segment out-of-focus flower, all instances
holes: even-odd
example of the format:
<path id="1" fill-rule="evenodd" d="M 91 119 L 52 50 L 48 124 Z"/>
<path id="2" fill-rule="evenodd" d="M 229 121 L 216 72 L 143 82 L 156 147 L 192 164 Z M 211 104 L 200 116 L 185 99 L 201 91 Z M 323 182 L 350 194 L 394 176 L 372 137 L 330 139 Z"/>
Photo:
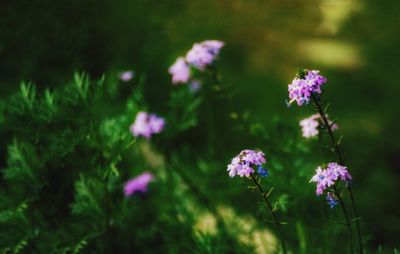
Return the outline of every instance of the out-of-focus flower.
<path id="1" fill-rule="evenodd" d="M 300 121 L 300 125 L 302 129 L 302 133 L 303 137 L 307 138 L 311 138 L 317 136 L 319 133 L 318 127 L 323 126 L 322 119 L 321 119 L 319 114 L 315 114 L 311 116 Z M 332 122 L 328 117 L 328 115 L 326 115 L 328 122 L 328 123 L 331 127 L 332 131 L 339 129 L 337 124 Z"/>
<path id="2" fill-rule="evenodd" d="M 318 130 L 319 123 L 316 119 L 320 118 L 318 114 L 315 114 L 308 118 L 306 118 L 300 121 L 300 125 L 302 129 L 302 133 L 303 137 L 308 138 L 310 138 L 318 135 L 319 131 Z"/>
<path id="3" fill-rule="evenodd" d="M 215 55 L 219 54 L 220 49 L 224 46 L 224 42 L 216 40 L 207 40 L 200 43 L 203 47 L 207 48 L 211 53 Z"/>
<path id="4" fill-rule="evenodd" d="M 212 65 L 217 57 L 221 48 L 224 46 L 224 42 L 216 40 L 207 40 L 200 43 L 195 43 L 192 48 L 187 54 L 186 57 L 186 61 L 191 65 L 198 69 L 203 70 L 208 66 Z"/>
<path id="5" fill-rule="evenodd" d="M 179 57 L 175 62 L 169 69 L 168 71 L 172 76 L 172 84 L 182 84 L 186 83 L 190 80 L 191 76 L 190 66 L 203 71 L 209 66 L 213 64 L 218 56 L 220 49 L 224 46 L 224 42 L 216 40 L 207 40 L 199 43 L 195 43 L 191 49 L 187 53 L 185 57 Z M 200 87 L 200 84 L 195 82 L 191 84 L 190 90 L 193 92 L 197 91 Z"/>
<path id="6" fill-rule="evenodd" d="M 147 172 L 145 172 L 126 182 L 124 186 L 124 192 L 125 196 L 129 196 L 139 192 L 143 193 L 147 192 L 147 188 L 149 183 L 154 179 L 154 177 L 151 173 L 146 171 Z"/>
<path id="7" fill-rule="evenodd" d="M 255 166 L 262 166 L 262 164 L 266 163 L 265 155 L 262 151 L 258 151 L 246 149 L 247 150 L 244 150 L 238 155 L 233 158 L 231 162 L 228 166 L 227 171 L 229 172 L 229 176 L 232 177 L 238 175 L 241 177 L 245 176 L 248 177 L 255 172 L 253 168 Z M 265 170 L 258 174 L 262 175 L 260 176 L 264 176 L 268 175 L 268 173 L 265 168 Z"/>
<path id="8" fill-rule="evenodd" d="M 328 164 L 326 169 L 321 168 L 323 167 L 318 167 L 316 170 L 316 174 L 311 178 L 310 182 L 314 182 L 317 184 L 316 189 L 316 193 L 317 195 L 321 195 L 326 189 L 333 186 L 336 182 L 340 180 L 344 181 L 348 183 L 352 178 L 347 169 L 347 167 L 338 164 L 334 162 Z"/>
<path id="9" fill-rule="evenodd" d="M 195 93 L 200 90 L 202 85 L 200 81 L 198 80 L 192 80 L 189 85 L 189 90 L 193 93 Z"/>
<path id="10" fill-rule="evenodd" d="M 172 76 L 172 83 L 175 84 L 181 84 L 186 83 L 189 81 L 190 77 L 190 68 L 183 57 L 179 57 L 175 62 L 169 69 L 169 72 Z"/>
<path id="11" fill-rule="evenodd" d="M 327 192 L 326 200 L 327 202 L 330 207 L 330 208 L 334 208 L 338 203 L 338 200 L 336 196 L 331 192 Z"/>
<path id="12" fill-rule="evenodd" d="M 165 120 L 161 117 L 156 116 L 155 114 L 151 114 L 144 112 L 139 112 L 136 116 L 134 123 L 130 126 L 130 130 L 135 137 L 140 136 L 142 136 L 149 139 L 152 135 L 156 133 L 160 133 L 163 129 L 165 125 Z"/>
<path id="13" fill-rule="evenodd" d="M 131 80 L 131 78 L 132 80 L 134 76 L 134 72 L 132 71 L 123 71 L 125 72 L 121 72 L 119 75 L 119 79 L 122 81 L 127 82 Z"/>
<path id="14" fill-rule="evenodd" d="M 289 96 L 290 100 L 289 105 L 295 101 L 300 106 L 304 104 L 308 104 L 312 95 L 315 94 L 322 94 L 321 86 L 327 81 L 326 78 L 319 74 L 319 70 L 310 70 L 304 69 L 306 70 L 302 70 L 292 82 L 292 83 L 288 85 Z"/>

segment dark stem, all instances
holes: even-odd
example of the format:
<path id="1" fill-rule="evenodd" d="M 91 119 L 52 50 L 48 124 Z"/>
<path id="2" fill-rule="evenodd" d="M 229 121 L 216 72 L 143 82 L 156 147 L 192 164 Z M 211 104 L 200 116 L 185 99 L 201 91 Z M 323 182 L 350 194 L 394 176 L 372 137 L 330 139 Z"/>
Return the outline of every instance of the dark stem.
<path id="1" fill-rule="evenodd" d="M 279 220 L 277 218 L 272 206 L 267 197 L 267 193 L 264 191 L 262 187 L 252 173 L 251 175 L 250 175 L 253 181 L 264 200 L 267 205 L 275 224 L 276 224 L 277 228 L 281 243 L 282 250 L 284 254 L 286 254 L 287 253 L 284 239 L 283 234 L 281 229 Z"/>
<path id="2" fill-rule="evenodd" d="M 353 243 L 352 230 L 350 218 L 349 219 L 348 213 L 343 200 L 335 184 L 333 187 L 333 189 L 334 191 L 337 198 L 338 198 L 340 205 L 342 208 L 343 213 L 345 217 L 346 223 L 347 228 L 348 228 L 350 240 L 350 250 L 352 254 L 354 253 Z"/>
<path id="3" fill-rule="evenodd" d="M 344 165 L 344 160 L 338 144 L 336 141 L 335 137 L 330 124 L 329 123 L 325 113 L 322 108 L 321 104 L 316 96 L 312 96 L 313 99 L 317 107 L 319 113 L 327 131 L 332 143 L 332 145 L 338 157 L 339 163 L 342 165 Z"/>
<path id="4" fill-rule="evenodd" d="M 356 219 L 356 226 L 358 241 L 360 254 L 364 254 L 363 247 L 363 242 L 362 237 L 361 228 L 360 224 L 358 220 L 358 214 L 356 208 L 355 201 L 352 189 L 351 184 L 348 184 L 347 189 L 348 190 L 351 201 L 351 204 L 354 215 Z"/>
<path id="5" fill-rule="evenodd" d="M 340 147 L 338 143 L 335 138 L 334 134 L 332 130 L 332 126 L 329 123 L 325 113 L 322 108 L 321 104 L 318 98 L 314 95 L 313 94 L 312 98 L 316 106 L 326 128 L 329 136 L 331 140 L 334 150 L 338 157 L 339 163 L 344 166 L 344 159 L 342 154 L 340 150 Z M 360 224 L 358 220 L 356 220 L 356 226 L 357 234 L 359 249 L 360 254 L 364 253 L 363 249 L 363 245 L 361 229 Z M 358 214 L 356 208 L 354 196 L 352 190 L 350 182 L 346 187 L 348 191 L 350 196 L 352 209 L 355 217 L 358 218 Z"/>

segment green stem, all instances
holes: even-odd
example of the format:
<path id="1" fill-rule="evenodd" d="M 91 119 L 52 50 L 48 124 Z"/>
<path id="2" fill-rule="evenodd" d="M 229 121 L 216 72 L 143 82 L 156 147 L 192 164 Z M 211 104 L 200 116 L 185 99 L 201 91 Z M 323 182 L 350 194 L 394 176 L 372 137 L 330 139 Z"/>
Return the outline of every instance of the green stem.
<path id="1" fill-rule="evenodd" d="M 358 219 L 359 218 L 357 214 L 358 214 L 356 208 L 355 201 L 352 189 L 351 184 L 348 184 L 347 189 L 348 190 L 351 201 L 351 204 L 354 215 L 356 218 L 356 226 L 358 241 L 360 254 L 364 254 L 363 245 L 362 235 L 361 231 L 361 227 L 359 222 Z"/>
<path id="2" fill-rule="evenodd" d="M 326 128 L 329 136 L 331 140 L 334 150 L 338 157 L 339 163 L 344 166 L 344 159 L 342 154 L 340 150 L 340 146 L 336 140 L 333 132 L 332 127 L 329 123 L 325 113 L 322 108 L 321 104 L 319 100 L 316 96 L 312 96 L 312 98 L 316 106 Z M 356 222 L 356 226 L 357 234 L 359 249 L 360 254 L 364 254 L 363 247 L 363 243 L 360 223 L 357 219 Z M 355 217 L 358 218 L 358 214 L 356 208 L 354 196 L 352 191 L 351 184 L 348 184 L 346 188 L 348 190 L 351 201 L 351 206 Z"/>
<path id="3" fill-rule="evenodd" d="M 346 223 L 347 228 L 348 228 L 350 240 L 350 250 L 352 254 L 354 253 L 353 241 L 352 232 L 351 222 L 346 208 L 343 200 L 335 184 L 333 188 L 333 189 L 337 198 L 338 198 L 340 205 L 342 208 L 343 213 L 345 217 Z"/>
<path id="4" fill-rule="evenodd" d="M 262 187 L 252 173 L 251 175 L 250 175 L 253 181 L 264 200 L 270 212 L 275 224 L 276 224 L 278 232 L 280 239 L 282 250 L 284 254 L 286 254 L 287 253 L 284 239 L 283 234 L 281 229 L 279 220 L 277 218 L 272 206 L 267 197 L 267 193 L 264 191 Z"/>

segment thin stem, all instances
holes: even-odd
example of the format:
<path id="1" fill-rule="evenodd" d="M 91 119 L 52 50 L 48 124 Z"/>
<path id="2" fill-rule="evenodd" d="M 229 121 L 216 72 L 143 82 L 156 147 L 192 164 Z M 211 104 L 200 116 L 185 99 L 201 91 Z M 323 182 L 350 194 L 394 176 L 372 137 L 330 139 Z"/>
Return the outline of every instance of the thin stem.
<path id="1" fill-rule="evenodd" d="M 312 96 L 312 98 L 316 106 L 326 128 L 329 136 L 331 140 L 334 150 L 338 157 L 339 163 L 344 166 L 344 159 L 342 154 L 340 150 L 340 147 L 338 143 L 335 138 L 332 128 L 332 126 L 330 125 L 325 113 L 322 108 L 321 104 L 319 100 L 316 96 Z M 360 254 L 364 254 L 363 247 L 363 243 L 361 229 L 359 221 L 357 219 L 356 224 L 357 236 L 358 240 L 359 250 Z M 354 196 L 352 191 L 351 184 L 348 184 L 346 188 L 347 188 L 351 200 L 351 204 L 353 212 L 355 217 L 358 218 L 358 214 L 356 208 Z"/>
<path id="2" fill-rule="evenodd" d="M 350 221 L 348 213 L 343 200 L 335 184 L 333 188 L 333 189 L 337 198 L 338 198 L 340 205 L 342 208 L 343 213 L 345 217 L 346 223 L 347 228 L 348 228 L 350 240 L 350 249 L 351 253 L 354 253 L 353 241 L 352 232 L 351 221 Z"/>
<path id="3" fill-rule="evenodd" d="M 251 175 L 250 175 L 253 181 L 264 200 L 267 205 L 273 219 L 277 227 L 278 233 L 280 238 L 282 250 L 284 254 L 286 254 L 287 253 L 284 239 L 283 234 L 281 229 L 279 220 L 277 218 L 272 206 L 267 197 L 267 193 L 264 191 L 262 187 L 252 173 Z"/>
<path id="4" fill-rule="evenodd" d="M 327 130 L 329 136 L 331 140 L 333 148 L 336 153 L 338 157 L 339 163 L 342 165 L 344 165 L 344 161 L 343 156 L 341 152 L 338 144 L 336 141 L 333 131 L 324 111 L 323 110 L 321 104 L 317 98 L 315 97 L 317 96 L 312 96 L 313 99 L 317 107 L 319 113 Z"/>
<path id="5" fill-rule="evenodd" d="M 360 222 L 359 224 L 358 218 L 359 218 L 357 214 L 358 214 L 356 208 L 355 201 L 352 189 L 351 184 L 348 184 L 347 189 L 348 190 L 351 201 L 351 204 L 354 215 L 356 218 L 356 226 L 358 241 L 360 254 L 362 254 L 364 253 L 363 248 L 363 243 L 361 229 Z"/>

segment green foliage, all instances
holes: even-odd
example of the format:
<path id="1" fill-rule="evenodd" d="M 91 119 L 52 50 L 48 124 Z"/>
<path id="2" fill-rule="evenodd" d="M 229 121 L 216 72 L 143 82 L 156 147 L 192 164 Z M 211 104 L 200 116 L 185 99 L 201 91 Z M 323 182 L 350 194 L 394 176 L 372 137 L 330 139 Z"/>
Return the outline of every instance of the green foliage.
<path id="1" fill-rule="evenodd" d="M 157 184 L 150 185 L 151 193 L 127 198 L 123 196 L 123 182 L 149 167 L 156 172 L 170 170 L 173 164 L 155 166 L 143 154 L 144 141 L 137 142 L 128 131 L 136 113 L 147 108 L 143 97 L 144 77 L 137 77 L 126 102 L 118 102 L 111 111 L 107 107 L 124 88 L 116 79 L 92 81 L 87 75 L 75 73 L 72 83 L 53 91 L 45 89 L 43 94 L 37 93 L 34 85 L 30 83 L 21 83 L 21 91 L 5 102 L 7 107 L 2 108 L 1 114 L 4 120 L 1 130 L 8 145 L 6 165 L 2 170 L 3 187 L 0 192 L 0 250 L 5 253 L 108 253 L 112 250 L 121 253 L 129 253 L 133 249 L 143 253 L 158 253 L 162 250 L 171 253 L 186 253 L 193 250 L 198 253 L 247 253 L 248 247 L 238 243 L 233 233 L 223 226 L 216 236 L 197 233 L 194 226 L 196 222 L 191 207 L 195 204 L 215 212 L 213 200 L 204 201 L 205 193 L 192 193 L 190 199 L 178 189 L 182 187 L 162 183 L 170 178 L 165 179 L 162 173 L 157 173 Z M 155 137 L 154 143 L 161 146 L 149 148 L 156 152 L 165 152 L 165 161 L 173 160 L 176 165 L 184 165 L 187 152 L 181 149 L 182 144 L 174 143 L 180 133 L 188 132 L 199 124 L 198 111 L 202 101 L 201 96 L 184 89 L 175 89 L 168 103 L 167 124 L 177 123 L 177 128 L 169 128 L 164 137 Z M 182 176 L 177 169 L 174 181 L 189 186 L 189 191 L 194 186 L 188 175 Z M 185 223 L 177 223 L 185 215 Z M 175 239 L 183 239 L 182 244 Z M 154 246 L 154 242 L 159 242 L 159 246 Z M 216 245 L 212 249 L 207 244 Z M 208 165 L 201 163 L 203 169 Z M 171 203 L 165 204 L 166 198 Z"/>
<path id="2" fill-rule="evenodd" d="M 175 123 L 174 128 L 173 128 L 175 132 L 181 132 L 186 130 L 197 125 L 197 121 L 198 117 L 197 114 L 197 110 L 202 100 L 200 96 L 192 92 L 191 93 L 187 86 L 183 89 L 174 89 L 171 94 L 171 97 L 169 101 L 169 105 L 168 105 L 171 110 L 169 112 L 169 118 L 167 118 L 168 122 Z"/>

